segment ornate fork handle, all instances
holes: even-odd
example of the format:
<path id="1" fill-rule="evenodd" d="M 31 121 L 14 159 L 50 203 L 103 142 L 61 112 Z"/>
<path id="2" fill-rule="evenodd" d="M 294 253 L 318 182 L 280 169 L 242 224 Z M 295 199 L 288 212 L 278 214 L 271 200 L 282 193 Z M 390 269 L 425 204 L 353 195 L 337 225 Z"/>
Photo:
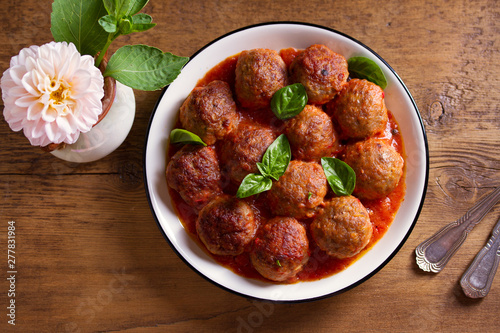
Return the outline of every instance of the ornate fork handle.
<path id="1" fill-rule="evenodd" d="M 479 223 L 486 214 L 500 199 L 500 187 L 497 187 L 496 189 L 477 203 L 459 219 L 449 224 L 425 241 L 416 247 L 416 261 L 419 267 L 424 271 L 437 273 L 441 271 L 449 260 L 453 256 L 463 243 L 472 229 Z"/>
<path id="2" fill-rule="evenodd" d="M 500 261 L 500 218 L 492 231 L 492 235 L 487 243 L 476 256 L 472 263 L 461 278 L 460 283 L 465 294 L 471 298 L 478 298 L 485 297 L 489 291 Z"/>

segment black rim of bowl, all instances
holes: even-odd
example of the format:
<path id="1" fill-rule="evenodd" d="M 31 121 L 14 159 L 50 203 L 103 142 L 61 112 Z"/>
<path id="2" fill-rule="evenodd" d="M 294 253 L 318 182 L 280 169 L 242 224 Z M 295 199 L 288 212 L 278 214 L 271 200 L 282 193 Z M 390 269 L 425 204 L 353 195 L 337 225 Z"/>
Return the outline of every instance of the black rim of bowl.
<path id="1" fill-rule="evenodd" d="M 213 284 L 229 292 L 246 298 L 264 301 L 271 301 L 275 303 L 298 303 L 315 301 L 327 298 L 347 291 L 361 284 L 369 279 L 383 268 L 400 250 L 407 240 L 415 226 L 421 212 L 424 203 L 427 190 L 429 170 L 429 156 L 427 136 L 424 125 L 417 106 L 411 94 L 406 86 L 394 69 L 380 56 L 366 45 L 352 37 L 334 29 L 312 23 L 289 21 L 276 21 L 274 22 L 266 22 L 250 25 L 228 32 L 213 40 L 198 50 L 190 57 L 190 61 L 204 50 L 221 39 L 239 32 L 261 26 L 276 25 L 300 25 L 322 29 L 342 36 L 358 44 L 370 52 L 386 65 L 389 70 L 393 73 L 403 88 L 410 99 L 419 121 L 424 141 L 426 167 L 424 185 L 420 202 L 413 221 L 405 236 L 400 242 L 394 251 L 376 268 L 364 277 L 352 284 L 342 289 L 320 296 L 296 300 L 273 300 L 251 296 L 224 286 L 199 271 L 188 262 L 177 250 L 166 234 L 161 225 L 153 207 L 147 181 L 146 154 L 151 126 L 159 104 L 163 97 L 169 86 L 165 86 L 152 111 L 148 124 L 144 146 L 143 161 L 143 179 L 148 203 L 157 225 L 166 241 L 181 260 L 199 275 Z"/>

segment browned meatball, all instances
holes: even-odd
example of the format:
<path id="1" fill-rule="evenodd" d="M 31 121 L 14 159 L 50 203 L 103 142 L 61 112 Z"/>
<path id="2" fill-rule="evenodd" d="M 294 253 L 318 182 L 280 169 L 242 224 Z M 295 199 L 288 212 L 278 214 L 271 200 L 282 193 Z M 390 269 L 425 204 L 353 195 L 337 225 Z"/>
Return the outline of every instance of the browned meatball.
<path id="1" fill-rule="evenodd" d="M 168 185 L 179 193 L 183 200 L 192 207 L 198 210 L 204 206 L 211 200 L 222 193 L 221 186 L 221 176 L 218 159 L 214 148 L 210 146 L 205 147 L 201 146 L 186 145 L 174 155 L 168 164 L 166 170 L 166 176 Z"/>
<path id="2" fill-rule="evenodd" d="M 289 216 L 300 219 L 301 218 L 312 217 L 315 213 L 318 206 L 322 203 L 327 191 L 327 181 L 322 168 L 317 162 L 305 162 L 297 160 L 292 160 L 283 176 L 277 181 L 273 183 L 272 187 L 267 193 L 270 208 L 273 214 L 277 216 Z"/>
<path id="3" fill-rule="evenodd" d="M 272 130 L 268 128 L 259 126 L 251 123 L 244 122 L 224 140 L 221 151 L 221 162 L 224 166 L 224 170 L 235 184 L 240 184 L 243 179 L 250 173 L 254 173 L 258 172 L 256 163 L 261 162 L 262 157 L 269 146 L 273 143 L 275 136 Z"/>
<path id="4" fill-rule="evenodd" d="M 277 51 L 266 49 L 243 50 L 239 56 L 236 66 L 235 90 L 237 98 L 241 105 L 246 108 L 261 108 L 268 107 L 273 94 L 278 90 L 286 86 L 288 81 L 286 65 L 280 56 Z"/>
<path id="5" fill-rule="evenodd" d="M 381 132 L 385 129 L 388 119 L 388 115 L 384 100 L 384 92 L 379 86 L 366 80 L 353 79 L 348 82 L 346 86 L 338 95 L 333 102 L 329 103 L 327 107 L 330 112 L 338 124 L 343 134 L 347 137 L 360 139 L 369 137 Z"/>
<path id="6" fill-rule="evenodd" d="M 181 106 L 180 111 L 180 120 L 183 127 L 187 130 L 196 134 L 208 145 L 214 144 L 216 140 L 221 139 L 227 134 L 231 132 L 237 125 L 239 117 L 236 111 L 236 105 L 233 99 L 231 90 L 227 82 L 215 80 L 203 87 L 195 87 Z"/>
<path id="7" fill-rule="evenodd" d="M 221 255 L 230 255 L 234 256 L 243 253 L 246 247 L 254 238 L 257 229 L 257 225 L 252 208 L 245 202 L 229 195 L 222 195 L 209 202 L 200 212 L 196 224 L 196 229 L 199 237 L 209 251 L 214 254 Z"/>
<path id="8" fill-rule="evenodd" d="M 347 61 L 343 56 L 334 52 L 324 45 L 315 44 L 307 48 L 294 59 L 290 66 L 290 80 L 295 83 L 302 83 L 305 87 L 307 92 L 309 103 L 316 104 L 324 104 L 331 100 L 343 87 L 347 81 L 349 75 Z"/>
<path id="9" fill-rule="evenodd" d="M 253 249 L 250 255 L 251 261 L 256 270 L 263 276 L 268 279 L 275 281 L 285 281 L 294 277 L 302 268 L 309 258 L 309 244 L 305 229 L 296 219 L 288 217 L 277 217 L 272 219 L 260 228 L 255 239 Z"/>
<path id="10" fill-rule="evenodd" d="M 296 116 L 287 121 L 285 129 L 285 133 L 290 143 L 292 150 L 292 154 L 294 158 L 306 161 L 317 161 L 322 157 L 330 156 L 340 148 L 337 142 L 337 135 L 334 130 L 332 122 L 329 116 L 318 107 L 311 105 L 306 105 L 306 107 Z"/>
<path id="11" fill-rule="evenodd" d="M 314 219 L 311 225 L 312 236 L 319 247 L 331 256 L 342 259 L 351 257 L 359 253 L 370 242 L 373 231 L 373 227 L 366 209 L 358 199 L 352 196 L 342 196 L 333 198 L 325 203 L 325 206 Z"/>
<path id="12" fill-rule="evenodd" d="M 355 171 L 356 177 L 356 185 L 353 194 L 362 199 L 376 199 L 384 197 L 394 190 L 402 176 L 404 163 L 402 156 L 389 144 L 385 140 L 374 138 L 358 142 L 347 147 L 344 161 Z"/>

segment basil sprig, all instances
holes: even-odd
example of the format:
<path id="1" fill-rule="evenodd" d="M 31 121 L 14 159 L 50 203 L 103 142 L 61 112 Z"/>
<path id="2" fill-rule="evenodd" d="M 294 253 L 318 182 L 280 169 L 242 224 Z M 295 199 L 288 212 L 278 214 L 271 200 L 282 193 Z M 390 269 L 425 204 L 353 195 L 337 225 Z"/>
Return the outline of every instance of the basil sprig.
<path id="1" fill-rule="evenodd" d="M 95 66 L 99 66 L 113 41 L 120 36 L 149 30 L 155 26 L 150 15 L 138 12 L 145 7 L 149 0 L 54 0 L 52 5 L 51 22 L 51 31 L 55 42 L 72 42 L 81 54 L 86 54 L 96 57 Z M 123 84 L 135 89 L 150 91 L 160 89 L 174 81 L 189 58 L 177 56 L 154 47 L 139 44 L 137 45 L 126 45 L 118 49 L 110 58 L 105 71 L 103 75 L 112 77 Z"/>
<path id="2" fill-rule="evenodd" d="M 300 83 L 295 83 L 287 86 L 278 90 L 273 96 L 271 100 L 271 108 L 276 117 L 283 120 L 291 118 L 299 114 L 303 110 L 306 105 L 308 101 L 307 93 L 304 86 Z"/>
<path id="3" fill-rule="evenodd" d="M 266 176 L 277 180 L 283 175 L 287 168 L 291 158 L 291 150 L 290 145 L 286 136 L 282 134 L 269 146 L 263 156 L 262 161 L 257 163 L 257 166 L 260 172 L 264 176 Z"/>
<path id="4" fill-rule="evenodd" d="M 171 143 L 193 144 L 204 145 L 202 146 L 207 146 L 199 136 L 191 132 L 184 129 L 175 129 L 171 131 L 170 135 L 170 139 Z"/>
<path id="5" fill-rule="evenodd" d="M 356 176 L 354 171 L 349 165 L 342 161 L 338 159 L 330 157 L 321 157 L 321 162 L 325 175 L 330 186 L 336 195 L 341 196 L 346 196 L 350 195 L 353 191 L 355 187 L 356 181 Z"/>
<path id="6" fill-rule="evenodd" d="M 244 178 L 237 191 L 236 196 L 239 198 L 244 198 L 269 190 L 272 186 L 272 179 L 278 180 L 285 172 L 291 159 L 291 150 L 289 142 L 286 136 L 282 134 L 269 146 L 263 156 L 262 161 L 257 163 L 257 167 L 260 173 L 253 173 L 249 174 Z"/>
<path id="7" fill-rule="evenodd" d="M 378 85 L 384 90 L 387 86 L 387 81 L 385 76 L 379 66 L 372 60 L 368 58 L 364 57 L 352 57 L 348 59 L 348 70 L 351 77 L 362 79 L 365 79 Z"/>

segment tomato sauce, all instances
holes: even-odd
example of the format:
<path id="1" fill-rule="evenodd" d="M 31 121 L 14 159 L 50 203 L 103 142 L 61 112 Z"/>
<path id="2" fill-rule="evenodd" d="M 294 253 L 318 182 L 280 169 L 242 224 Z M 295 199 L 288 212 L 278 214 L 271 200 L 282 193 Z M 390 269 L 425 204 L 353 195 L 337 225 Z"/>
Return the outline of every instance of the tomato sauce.
<path id="1" fill-rule="evenodd" d="M 304 267 L 290 283 L 301 281 L 312 281 L 328 277 L 345 269 L 369 250 L 377 241 L 381 239 L 389 228 L 404 198 L 406 189 L 405 180 L 406 173 L 404 173 L 396 189 L 385 198 L 374 200 L 360 200 L 367 209 L 374 228 L 371 240 L 364 250 L 354 257 L 346 259 L 339 259 L 331 257 L 319 248 L 312 239 L 309 225 L 312 220 L 306 219 L 300 221 L 307 231 L 310 245 L 310 259 Z M 228 256 L 214 255 L 207 250 L 197 235 L 196 230 L 197 212 L 185 203 L 176 191 L 169 188 L 170 195 L 179 217 L 189 235 L 215 260 L 223 266 L 242 276 L 275 283 L 262 277 L 252 266 L 248 251 L 238 256 Z M 205 76 L 198 81 L 197 86 L 204 86 L 214 80 L 222 80 L 228 82 L 234 91 L 235 71 L 238 54 L 226 59 L 207 72 Z M 405 152 L 402 137 L 397 122 L 389 110 L 389 120 L 384 132 L 377 136 L 386 140 L 405 158 Z M 261 123 L 271 127 L 278 134 L 282 134 L 282 121 L 276 120 L 269 109 L 250 114 L 244 110 L 239 110 L 242 115 L 242 121 L 249 121 Z M 262 222 L 272 217 L 262 196 L 257 195 L 244 200 L 253 206 L 258 220 Z M 293 48 L 280 50 L 280 54 L 288 66 L 300 51 Z M 169 148 L 168 160 L 180 148 L 171 144 Z M 231 194 L 236 194 L 236 188 L 224 189 Z M 342 155 L 341 151 L 336 155 Z M 330 190 L 328 195 L 332 195 Z"/>
<path id="2" fill-rule="evenodd" d="M 238 59 L 238 55 L 234 55 L 224 60 L 213 68 L 208 72 L 207 72 L 203 78 L 198 81 L 197 86 L 204 86 L 215 80 L 219 80 L 227 82 L 231 87 L 234 87 L 235 81 L 235 72 L 236 64 Z"/>

